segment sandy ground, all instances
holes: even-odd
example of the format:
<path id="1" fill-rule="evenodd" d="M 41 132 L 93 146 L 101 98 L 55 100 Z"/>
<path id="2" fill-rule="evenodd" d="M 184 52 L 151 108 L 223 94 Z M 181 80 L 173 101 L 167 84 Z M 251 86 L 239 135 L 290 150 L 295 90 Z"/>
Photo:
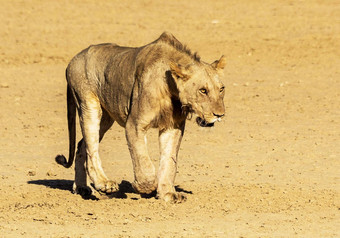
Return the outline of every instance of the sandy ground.
<path id="1" fill-rule="evenodd" d="M 0 0 L 0 78 L 1 126 L 0 149 L 0 237 L 276 237 L 340 237 L 340 64 L 340 1 L 254 1 L 250 0 L 212 1 L 76 1 Z M 227 91 L 225 101 L 227 113 L 225 120 L 211 129 L 204 129 L 189 121 L 180 152 L 179 169 L 176 180 L 177 188 L 187 194 L 187 202 L 180 204 L 167 204 L 154 198 L 143 198 L 131 191 L 129 182 L 133 180 L 132 166 L 123 129 L 116 125 L 108 132 L 101 145 L 101 157 L 107 174 L 121 184 L 122 198 L 108 198 L 97 195 L 87 200 L 71 192 L 74 171 L 57 165 L 53 158 L 60 153 L 67 154 L 68 145 L 64 70 L 72 57 L 90 44 L 109 42 L 130 46 L 140 46 L 155 40 L 165 30 L 171 32 L 194 51 L 198 51 L 204 61 L 211 62 L 224 54 L 229 58 L 224 80 Z M 157 131 L 151 131 L 149 149 L 156 166 L 158 154 Z"/>

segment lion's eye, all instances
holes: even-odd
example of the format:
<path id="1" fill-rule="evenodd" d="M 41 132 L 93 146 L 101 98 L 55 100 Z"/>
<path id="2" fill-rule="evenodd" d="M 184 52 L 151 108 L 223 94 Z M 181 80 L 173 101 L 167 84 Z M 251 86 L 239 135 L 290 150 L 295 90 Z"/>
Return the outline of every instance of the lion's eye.
<path id="1" fill-rule="evenodd" d="M 200 93 L 205 94 L 207 94 L 207 90 L 205 88 L 201 88 L 200 90 L 199 88 Z"/>
<path id="2" fill-rule="evenodd" d="M 222 93 L 224 91 L 225 87 L 224 86 L 220 88 L 220 93 Z"/>

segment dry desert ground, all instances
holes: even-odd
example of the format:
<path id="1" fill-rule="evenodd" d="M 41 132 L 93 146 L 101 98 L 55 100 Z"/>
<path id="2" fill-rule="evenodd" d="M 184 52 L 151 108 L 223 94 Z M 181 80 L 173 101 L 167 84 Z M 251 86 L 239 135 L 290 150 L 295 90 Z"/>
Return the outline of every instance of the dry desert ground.
<path id="1" fill-rule="evenodd" d="M 0 0 L 0 103 L 1 107 L 0 122 L 0 237 L 340 237 L 340 1 L 303 0 L 299 1 L 269 0 L 189 1 L 134 1 Z M 180 204 L 167 204 L 153 197 L 146 198 L 132 192 L 130 184 L 133 180 L 132 165 L 123 129 L 116 125 L 108 132 L 101 144 L 100 153 L 106 173 L 120 184 L 123 195 L 119 198 L 97 195 L 87 199 L 71 193 L 75 170 L 62 168 L 55 163 L 54 158 L 59 153 L 68 154 L 68 140 L 66 114 L 66 83 L 64 75 L 67 64 L 74 55 L 91 44 L 111 42 L 127 46 L 142 46 L 156 39 L 164 31 L 171 32 L 192 50 L 198 52 L 204 61 L 212 62 L 223 54 L 229 59 L 224 72 L 226 117 L 213 128 L 199 128 L 193 120 L 188 121 L 179 156 L 179 165 L 176 181 L 177 190 L 187 194 L 187 201 Z M 156 166 L 158 162 L 157 130 L 149 132 L 149 151 Z M 82 136 L 78 130 L 78 140 Z"/>

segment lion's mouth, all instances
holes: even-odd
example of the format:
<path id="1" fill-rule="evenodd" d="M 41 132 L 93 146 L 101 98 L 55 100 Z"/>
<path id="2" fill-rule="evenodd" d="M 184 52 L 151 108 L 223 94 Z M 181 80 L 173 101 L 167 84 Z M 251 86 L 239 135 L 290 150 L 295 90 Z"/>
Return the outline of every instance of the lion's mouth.
<path id="1" fill-rule="evenodd" d="M 209 123 L 204 119 L 200 117 L 197 117 L 196 120 L 197 124 L 202 127 L 213 127 L 214 125 L 214 121 L 213 123 Z"/>

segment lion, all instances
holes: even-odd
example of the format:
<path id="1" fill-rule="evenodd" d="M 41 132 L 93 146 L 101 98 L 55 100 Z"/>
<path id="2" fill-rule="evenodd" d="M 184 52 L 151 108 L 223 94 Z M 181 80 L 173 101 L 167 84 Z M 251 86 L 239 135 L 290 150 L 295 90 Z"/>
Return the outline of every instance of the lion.
<path id="1" fill-rule="evenodd" d="M 225 111 L 223 99 L 225 93 L 224 86 L 220 79 L 227 60 L 224 56 L 210 64 L 203 62 L 197 54 L 193 53 L 170 33 L 164 32 L 157 40 L 144 46 L 135 48 L 121 46 L 109 43 L 90 46 L 79 53 L 70 61 L 66 70 L 67 90 L 67 112 L 69 139 L 69 155 L 68 162 L 64 155 L 57 155 L 55 161 L 67 168 L 71 167 L 75 157 L 75 179 L 73 189 L 74 193 L 83 194 L 92 194 L 87 175 L 92 182 L 94 189 L 102 193 L 109 194 L 119 191 L 117 183 L 107 177 L 102 167 L 99 155 L 99 144 L 105 134 L 115 121 L 124 128 L 134 170 L 134 179 L 132 186 L 137 193 L 144 194 L 157 193 L 156 197 L 169 202 L 181 202 L 186 200 L 186 196 L 182 193 L 175 190 L 174 183 L 177 167 L 179 147 L 184 133 L 186 120 L 189 115 L 197 115 L 196 121 L 199 126 L 206 127 L 211 127 L 224 116 Z M 159 132 L 160 156 L 160 164 L 157 174 L 147 151 L 146 134 L 149 128 L 158 128 Z M 76 114 L 78 110 L 79 121 L 83 137 L 78 144 L 77 151 L 75 156 L 76 122 Z"/>

